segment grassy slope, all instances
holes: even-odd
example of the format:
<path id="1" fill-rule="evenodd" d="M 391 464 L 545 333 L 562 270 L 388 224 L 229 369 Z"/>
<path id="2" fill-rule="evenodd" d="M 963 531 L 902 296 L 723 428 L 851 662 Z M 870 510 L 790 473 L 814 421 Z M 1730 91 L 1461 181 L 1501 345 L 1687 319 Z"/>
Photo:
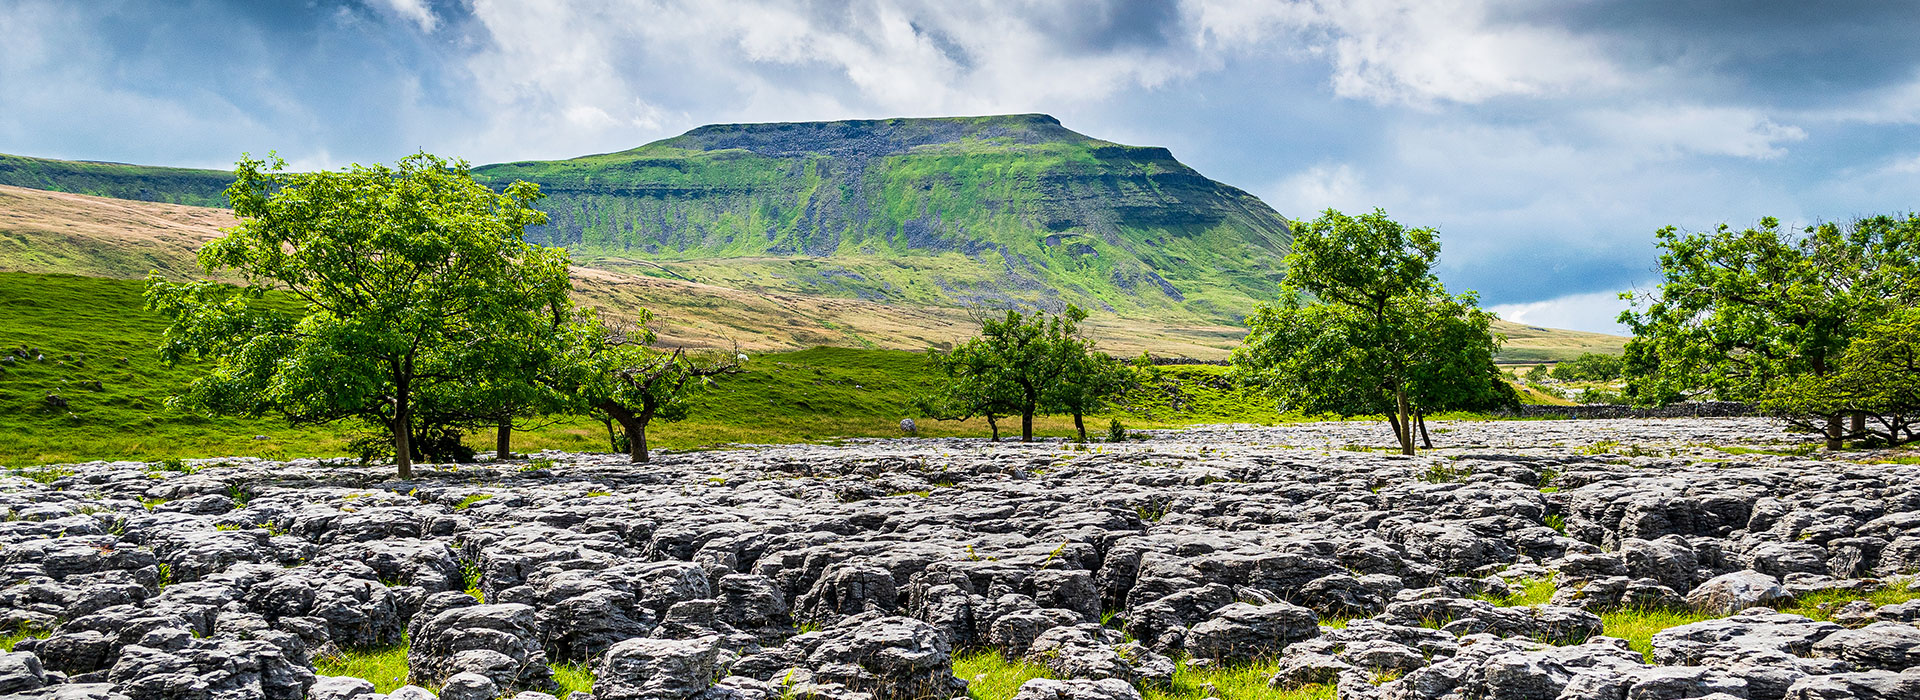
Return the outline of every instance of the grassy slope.
<path id="1" fill-rule="evenodd" d="M 225 206 L 224 189 L 234 181 L 231 173 L 223 171 L 45 159 L 0 154 L 0 185 L 5 185 L 133 200 L 204 206 Z"/>
<path id="2" fill-rule="evenodd" d="M 28 360 L 0 361 L 0 464 L 11 466 L 41 462 L 239 455 L 320 456 L 342 454 L 347 437 L 345 427 L 290 427 L 273 420 L 207 418 L 168 408 L 165 400 L 187 384 L 199 368 L 162 366 L 155 352 L 164 322 L 140 307 L 140 282 L 75 276 L 0 272 L 0 355 L 29 346 Z M 911 403 L 930 382 L 924 353 L 818 347 L 802 351 L 756 355 L 745 375 L 727 379 L 704 396 L 691 419 L 649 431 L 657 446 L 683 449 L 730 442 L 761 443 L 829 440 L 844 436 L 897 436 L 899 419 L 912 416 Z M 1176 412 L 1160 405 L 1126 421 L 1134 427 L 1223 420 L 1285 420 L 1252 394 L 1213 386 L 1221 367 L 1170 367 L 1187 410 Z M 574 418 L 519 433 L 518 449 L 606 449 L 605 428 L 597 422 Z M 921 420 L 923 435 L 986 435 L 985 421 L 958 423 Z M 1070 432 L 1070 420 L 1051 416 L 1038 423 L 1043 435 L 1064 436 Z M 66 399 L 65 410 L 51 408 L 45 398 L 49 393 Z M 474 435 L 475 446 L 487 447 L 489 435 Z M 1106 421 L 1097 419 L 1089 428 L 1103 429 Z"/>

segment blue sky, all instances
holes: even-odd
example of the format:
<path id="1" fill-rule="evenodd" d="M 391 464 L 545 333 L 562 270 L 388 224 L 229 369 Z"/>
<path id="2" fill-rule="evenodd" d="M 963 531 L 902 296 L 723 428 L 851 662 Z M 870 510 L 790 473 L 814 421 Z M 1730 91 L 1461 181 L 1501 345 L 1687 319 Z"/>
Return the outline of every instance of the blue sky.
<path id="1" fill-rule="evenodd" d="M 1443 278 L 1454 290 L 1475 289 L 1510 320 L 1610 332 L 1619 292 L 1652 280 L 1654 229 L 1748 225 L 1766 214 L 1801 223 L 1912 209 L 1920 174 L 1920 109 L 1920 4 L 1872 2 L 1716 2 L 1536 0 L 1179 1 L 851 0 L 812 2 L 649 0 L 70 1 L 0 0 L 0 153 L 210 167 L 229 166 L 241 152 L 277 151 L 301 168 L 391 160 L 420 148 L 481 163 L 619 151 L 706 123 L 1043 112 L 1084 133 L 1125 143 L 1164 146 L 1205 174 L 1255 193 L 1288 217 L 1379 207 L 1403 222 L 1440 228 Z"/>

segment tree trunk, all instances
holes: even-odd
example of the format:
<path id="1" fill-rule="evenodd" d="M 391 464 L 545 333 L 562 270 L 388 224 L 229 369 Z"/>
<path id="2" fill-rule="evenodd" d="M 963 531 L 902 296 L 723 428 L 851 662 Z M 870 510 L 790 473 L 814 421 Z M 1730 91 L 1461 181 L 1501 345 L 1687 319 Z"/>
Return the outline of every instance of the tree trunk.
<path id="1" fill-rule="evenodd" d="M 412 458 L 410 408 L 403 387 L 395 402 L 395 407 L 393 427 L 394 450 L 397 475 L 399 479 L 410 479 L 412 475 Z"/>
<path id="2" fill-rule="evenodd" d="M 1033 442 L 1033 421 L 1034 413 L 1033 409 L 1029 408 L 1023 411 L 1022 418 L 1022 442 Z"/>
<path id="3" fill-rule="evenodd" d="M 1866 435 L 1866 414 L 1863 412 L 1857 412 L 1852 414 L 1851 419 L 1851 429 L 1850 434 L 1857 440 L 1863 439 Z"/>
<path id="4" fill-rule="evenodd" d="M 1401 425 L 1397 413 L 1390 412 L 1387 416 L 1387 419 L 1395 437 L 1396 443 L 1401 442 L 1403 434 Z"/>
<path id="5" fill-rule="evenodd" d="M 1397 411 L 1400 417 L 1400 424 L 1402 429 L 1401 442 L 1402 454 L 1410 456 L 1416 454 L 1413 442 L 1410 407 L 1404 388 L 1396 390 Z"/>
<path id="6" fill-rule="evenodd" d="M 997 416 L 989 413 L 985 416 L 990 426 L 991 434 L 991 440 L 996 443 L 1000 440 L 1000 436 L 997 424 Z"/>
<path id="7" fill-rule="evenodd" d="M 1076 411 L 1073 414 L 1074 422 L 1078 435 L 1078 443 L 1088 443 L 1088 438 L 1085 426 L 1084 427 L 1083 416 L 1080 412 Z"/>
<path id="8" fill-rule="evenodd" d="M 510 416 L 502 416 L 499 420 L 496 432 L 496 460 L 508 460 L 512 458 L 511 444 L 512 424 Z"/>
<path id="9" fill-rule="evenodd" d="M 1421 412 L 1416 412 L 1415 417 L 1415 422 L 1418 426 L 1422 441 L 1425 449 L 1434 449 L 1424 419 L 1424 414 Z"/>
<path id="10" fill-rule="evenodd" d="M 636 464 L 650 462 L 650 456 L 647 444 L 646 429 L 646 423 L 635 420 L 632 425 L 626 427 L 630 445 L 630 462 Z"/>
<path id="11" fill-rule="evenodd" d="M 1841 414 L 1828 415 L 1826 431 L 1826 450 L 1835 451 L 1843 449 L 1843 424 Z"/>
<path id="12" fill-rule="evenodd" d="M 609 415 L 602 418 L 602 421 L 606 428 L 609 441 L 609 452 L 619 452 L 617 441 L 613 426 L 614 422 L 613 418 Z"/>

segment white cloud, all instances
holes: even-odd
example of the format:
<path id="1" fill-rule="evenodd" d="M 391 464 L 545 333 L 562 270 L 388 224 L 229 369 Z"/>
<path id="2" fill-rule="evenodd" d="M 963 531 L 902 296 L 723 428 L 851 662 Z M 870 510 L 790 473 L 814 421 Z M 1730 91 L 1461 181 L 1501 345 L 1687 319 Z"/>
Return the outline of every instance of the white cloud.
<path id="1" fill-rule="evenodd" d="M 1286 216 L 1299 220 L 1311 219 L 1330 207 L 1349 213 L 1370 211 L 1375 206 L 1382 204 L 1368 191 L 1353 167 L 1347 163 L 1315 165 L 1282 181 L 1270 189 L 1265 201 Z"/>
<path id="2" fill-rule="evenodd" d="M 377 0 L 376 4 L 385 11 L 404 20 L 411 22 L 424 32 L 433 32 L 439 24 L 439 18 L 426 4 L 425 0 Z"/>
<path id="3" fill-rule="evenodd" d="M 1628 302 L 1618 298 L 1618 292 L 1595 292 L 1569 295 L 1535 302 L 1496 305 L 1488 308 L 1503 319 L 1526 325 L 1624 335 L 1629 332 L 1617 322 L 1618 315 L 1628 308 Z"/>
<path id="4" fill-rule="evenodd" d="M 1308 33 L 1304 40 L 1311 50 L 1328 55 L 1333 65 L 1331 83 L 1337 95 L 1383 103 L 1423 104 L 1438 101 L 1476 103 L 1507 95 L 1532 96 L 1611 88 L 1623 82 L 1622 72 L 1609 61 L 1597 41 L 1554 27 L 1495 19 L 1493 10 L 1499 5 L 1523 5 L 1485 0 L 1318 0 L 1294 9 L 1276 9 L 1250 21 L 1245 13 L 1217 12 L 1257 26 L 1277 24 Z"/>
<path id="5" fill-rule="evenodd" d="M 1797 126 L 1777 124 L 1760 111 L 1746 108 L 1694 105 L 1637 105 L 1630 108 L 1597 110 L 1580 117 L 1595 133 L 1604 135 L 1622 144 L 1669 156 L 1689 153 L 1763 159 L 1779 158 L 1787 153 L 1782 144 L 1806 140 L 1807 133 Z"/>

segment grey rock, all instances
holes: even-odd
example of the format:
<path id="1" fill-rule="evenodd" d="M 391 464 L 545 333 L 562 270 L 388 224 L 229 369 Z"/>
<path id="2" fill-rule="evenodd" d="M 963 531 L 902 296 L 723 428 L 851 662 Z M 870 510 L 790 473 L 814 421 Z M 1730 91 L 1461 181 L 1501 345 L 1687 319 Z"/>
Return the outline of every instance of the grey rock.
<path id="1" fill-rule="evenodd" d="M 1819 657 L 1840 659 L 1860 670 L 1876 670 L 1899 671 L 1920 666 L 1920 628 L 1910 623 L 1879 622 L 1860 629 L 1836 631 L 1813 644 L 1812 655 Z"/>
<path id="2" fill-rule="evenodd" d="M 1257 606 L 1244 603 L 1234 603 L 1215 611 L 1211 619 L 1194 626 L 1186 633 L 1185 646 L 1187 652 L 1197 658 L 1225 661 L 1242 660 L 1279 653 L 1289 644 L 1319 636 L 1318 619 L 1311 609 L 1281 602 Z"/>
<path id="3" fill-rule="evenodd" d="M 541 643 L 533 607 L 521 604 L 464 605 L 445 610 L 419 624 L 409 640 L 410 680 L 416 683 L 437 684 L 461 671 L 472 671 L 486 675 L 501 689 L 549 689 L 554 686 Z"/>
<path id="4" fill-rule="evenodd" d="M 438 693 L 440 700 L 492 700 L 500 695 L 500 689 L 489 677 L 470 671 L 466 671 L 448 677 Z"/>
<path id="5" fill-rule="evenodd" d="M 1790 596 L 1775 577 L 1750 569 L 1717 576 L 1697 586 L 1686 595 L 1687 603 L 1700 611 L 1720 614 L 1728 614 L 1751 607 L 1771 604 L 1787 600 Z"/>
<path id="6" fill-rule="evenodd" d="M 1920 674 L 1904 673 L 1877 670 L 1853 673 L 1843 673 L 1805 678 L 1795 683 L 1786 694 L 1786 700 L 1907 700 L 1920 696 Z"/>
<path id="7" fill-rule="evenodd" d="M 20 693 L 36 690 L 46 685 L 48 680 L 47 675 L 38 658 L 34 654 L 23 652 L 0 653 L 0 695 Z"/>
<path id="8" fill-rule="evenodd" d="M 869 616 L 847 620 L 827 631 L 806 659 L 822 682 L 840 684 L 851 690 L 873 693 L 877 698 L 950 697 L 965 693 L 966 682 L 953 676 L 950 649 L 939 631 L 925 622 L 903 617 Z"/>
<path id="9" fill-rule="evenodd" d="M 707 689 L 717 675 L 720 650 L 717 637 L 687 640 L 653 639 L 633 639 L 618 643 L 609 648 L 597 666 L 593 695 L 600 700 L 686 700 Z"/>
<path id="10" fill-rule="evenodd" d="M 343 676 L 316 676 L 315 682 L 308 689 L 308 700 L 351 700 L 365 696 L 372 696 L 375 692 L 375 686 L 372 682 L 359 678 Z"/>
<path id="11" fill-rule="evenodd" d="M 1096 680 L 1069 680 L 1033 679 L 1023 684 L 1014 696 L 1014 700 L 1139 700 L 1141 694 L 1132 686 L 1116 679 Z"/>

